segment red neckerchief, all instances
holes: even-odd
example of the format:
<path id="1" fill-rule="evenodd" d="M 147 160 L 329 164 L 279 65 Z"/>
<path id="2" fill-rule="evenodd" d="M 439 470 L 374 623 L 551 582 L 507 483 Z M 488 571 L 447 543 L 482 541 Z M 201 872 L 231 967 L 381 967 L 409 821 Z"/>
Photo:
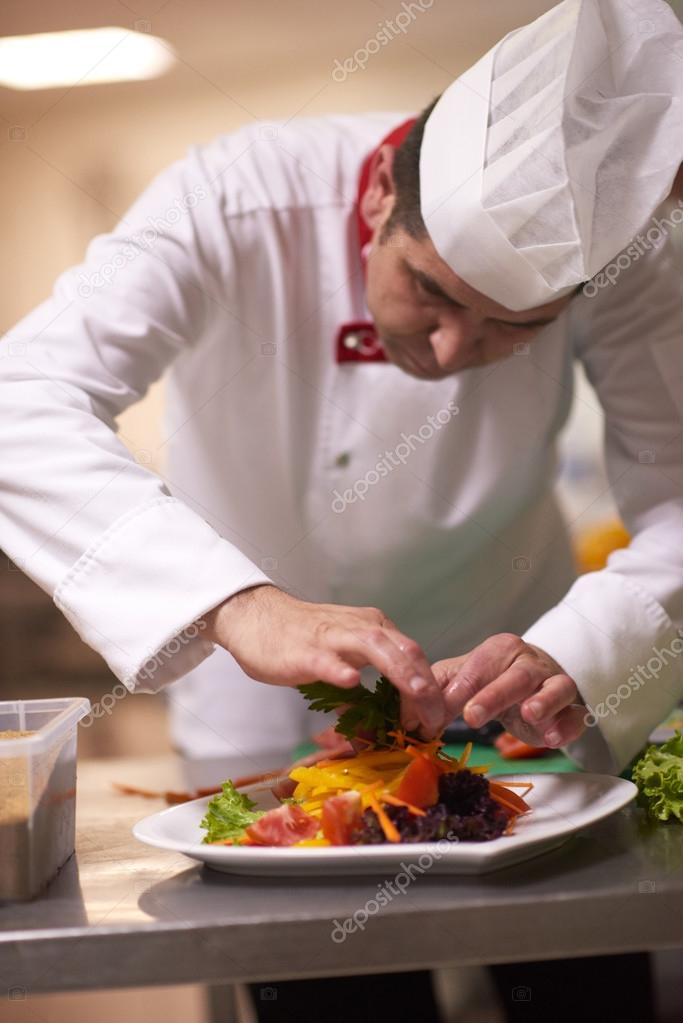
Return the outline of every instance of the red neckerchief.
<path id="1" fill-rule="evenodd" d="M 338 331 L 335 349 L 337 362 L 386 362 L 387 360 L 372 321 L 344 323 Z M 397 147 L 401 145 L 415 122 L 413 117 L 401 124 L 385 137 L 380 144 L 363 162 L 359 178 L 357 206 L 356 211 L 361 261 L 364 269 L 367 256 L 367 248 L 372 238 L 373 233 L 361 214 L 361 201 L 367 189 L 372 161 L 381 146 L 386 144 Z"/>

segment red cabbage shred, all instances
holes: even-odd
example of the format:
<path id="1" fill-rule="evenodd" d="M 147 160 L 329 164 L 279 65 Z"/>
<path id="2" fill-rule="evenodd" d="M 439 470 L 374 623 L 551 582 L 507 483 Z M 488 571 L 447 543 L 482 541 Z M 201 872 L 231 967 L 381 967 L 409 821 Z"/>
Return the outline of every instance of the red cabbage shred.
<path id="1" fill-rule="evenodd" d="M 464 769 L 457 772 L 442 775 L 439 781 L 439 799 L 435 805 L 427 809 L 424 816 L 415 815 L 405 807 L 385 805 L 385 812 L 396 827 L 403 843 L 438 841 L 442 839 L 453 841 L 488 841 L 499 837 L 507 826 L 509 818 L 506 810 L 490 796 L 487 779 Z M 364 811 L 361 821 L 351 836 L 351 845 L 380 844 L 387 841 L 375 812 L 369 808 Z"/>

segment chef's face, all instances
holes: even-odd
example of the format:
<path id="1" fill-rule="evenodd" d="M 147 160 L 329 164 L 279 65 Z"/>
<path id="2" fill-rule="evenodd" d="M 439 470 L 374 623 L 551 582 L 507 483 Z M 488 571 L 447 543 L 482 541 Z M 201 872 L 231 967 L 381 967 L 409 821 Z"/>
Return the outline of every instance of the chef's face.
<path id="1" fill-rule="evenodd" d="M 428 235 L 415 238 L 401 227 L 387 229 L 395 198 L 391 175 L 392 147 L 384 146 L 371 173 L 370 184 L 363 203 L 363 215 L 374 232 L 367 264 L 367 303 L 389 360 L 408 373 L 421 379 L 437 380 L 465 369 L 490 363 L 511 356 L 519 344 L 527 344 L 536 339 L 543 329 L 557 318 L 571 300 L 571 296 L 522 312 L 508 310 L 468 285 L 439 257 Z"/>

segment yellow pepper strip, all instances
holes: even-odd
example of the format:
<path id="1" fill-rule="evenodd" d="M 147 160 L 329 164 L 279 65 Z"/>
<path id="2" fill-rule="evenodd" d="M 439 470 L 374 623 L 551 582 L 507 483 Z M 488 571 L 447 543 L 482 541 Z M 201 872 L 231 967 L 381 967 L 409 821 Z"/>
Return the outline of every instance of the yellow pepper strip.
<path id="1" fill-rule="evenodd" d="M 322 837 L 314 837 L 316 838 L 306 839 L 292 844 L 291 848 L 316 847 L 321 847 L 330 846 L 331 844 L 328 840 Z"/>

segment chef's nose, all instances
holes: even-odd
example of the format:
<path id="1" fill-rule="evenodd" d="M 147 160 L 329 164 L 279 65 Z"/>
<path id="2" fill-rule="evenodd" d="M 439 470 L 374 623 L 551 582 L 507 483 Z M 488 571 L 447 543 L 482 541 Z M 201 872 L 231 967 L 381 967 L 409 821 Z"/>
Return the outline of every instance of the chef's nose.
<path id="1" fill-rule="evenodd" d="M 452 361 L 465 348 L 471 347 L 480 339 L 481 329 L 481 322 L 466 310 L 458 311 L 442 319 L 434 327 L 430 333 L 430 341 L 436 360 L 441 368 L 447 368 Z"/>

